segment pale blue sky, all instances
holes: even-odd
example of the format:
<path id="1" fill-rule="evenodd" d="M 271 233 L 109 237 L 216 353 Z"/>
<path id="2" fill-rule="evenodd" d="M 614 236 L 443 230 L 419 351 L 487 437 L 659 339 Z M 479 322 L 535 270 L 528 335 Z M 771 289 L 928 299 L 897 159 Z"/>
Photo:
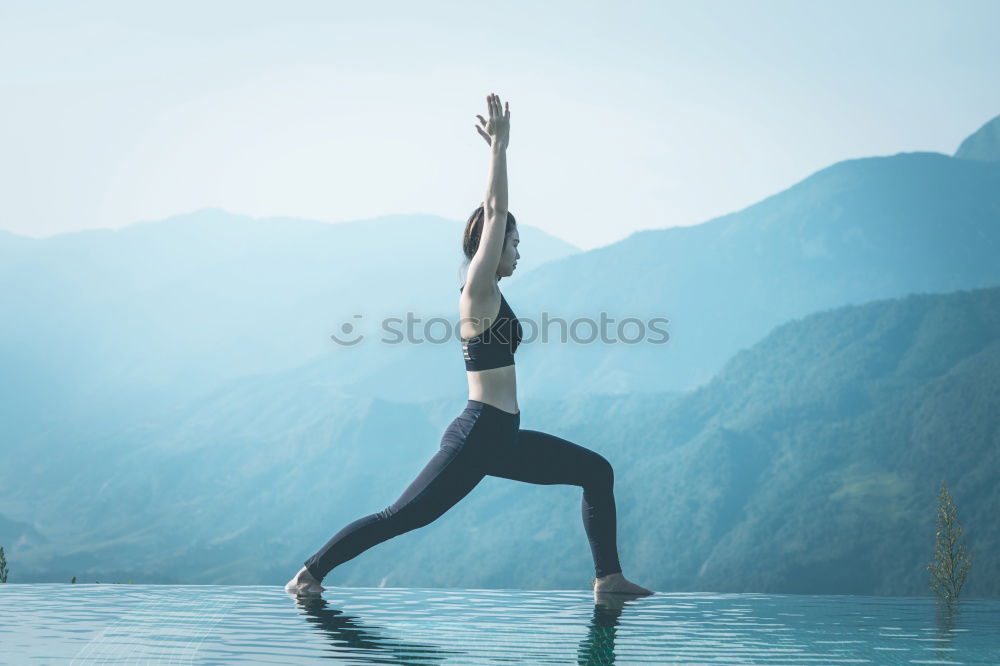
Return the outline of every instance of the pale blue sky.
<path id="1" fill-rule="evenodd" d="M 588 249 L 624 238 L 635 230 L 692 224 L 751 205 L 838 160 L 911 151 L 954 152 L 961 140 L 1000 112 L 1000 2 L 502 2 L 164 2 L 153 8 L 146 3 L 6 2 L 0 5 L 0 170 L 4 205 L 0 228 L 36 237 L 85 228 L 120 226 L 212 206 L 256 216 L 285 215 L 337 221 L 396 213 L 431 213 L 462 220 L 483 197 L 488 149 L 473 127 L 491 90 L 511 104 L 510 203 L 518 219 Z"/>

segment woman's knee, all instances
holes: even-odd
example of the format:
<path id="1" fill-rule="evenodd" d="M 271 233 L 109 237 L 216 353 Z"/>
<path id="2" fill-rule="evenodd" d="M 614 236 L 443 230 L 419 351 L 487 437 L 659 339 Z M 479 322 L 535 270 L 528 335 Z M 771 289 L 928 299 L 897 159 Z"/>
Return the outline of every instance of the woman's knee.
<path id="1" fill-rule="evenodd" d="M 614 486 L 614 469 L 609 460 L 599 454 L 595 454 L 594 461 L 592 467 L 592 472 L 595 482 L 605 485 Z"/>
<path id="2" fill-rule="evenodd" d="M 433 521 L 430 517 L 408 509 L 406 505 L 400 507 L 396 505 L 391 505 L 383 510 L 374 514 L 378 519 L 380 530 L 390 537 L 394 537 L 424 526 Z"/>
<path id="3" fill-rule="evenodd" d="M 395 535 L 400 534 L 429 525 L 434 522 L 459 500 L 462 495 L 456 497 L 453 493 L 446 497 L 441 496 L 440 492 L 429 493 L 426 489 L 416 496 L 408 498 L 405 502 L 399 500 L 385 509 L 380 513 L 388 529 Z"/>

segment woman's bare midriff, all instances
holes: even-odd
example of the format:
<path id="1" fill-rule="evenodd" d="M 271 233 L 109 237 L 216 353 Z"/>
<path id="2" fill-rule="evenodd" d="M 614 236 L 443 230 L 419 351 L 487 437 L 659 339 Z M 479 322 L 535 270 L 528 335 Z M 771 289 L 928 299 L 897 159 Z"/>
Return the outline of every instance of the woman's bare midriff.
<path id="1" fill-rule="evenodd" d="M 469 399 L 476 400 L 486 403 L 512 414 L 519 413 L 516 394 L 516 384 L 515 365 L 476 371 L 467 371 L 469 390 Z"/>

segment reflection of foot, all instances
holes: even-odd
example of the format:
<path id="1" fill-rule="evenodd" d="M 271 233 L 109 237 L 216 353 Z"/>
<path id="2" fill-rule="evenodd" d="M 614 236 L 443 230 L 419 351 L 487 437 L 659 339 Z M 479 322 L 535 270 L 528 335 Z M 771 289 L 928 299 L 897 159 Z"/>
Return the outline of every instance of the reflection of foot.
<path id="1" fill-rule="evenodd" d="M 654 591 L 648 589 L 629 581 L 620 573 L 616 573 L 595 579 L 594 586 L 594 590 L 595 596 L 599 594 L 608 594 L 625 595 L 644 596 L 654 594 Z"/>
<path id="2" fill-rule="evenodd" d="M 598 607 L 606 612 L 620 614 L 628 601 L 636 598 L 639 595 L 627 595 L 611 593 L 601 593 L 595 592 L 594 597 L 595 607 Z"/>
<path id="3" fill-rule="evenodd" d="M 300 596 L 319 596 L 326 588 L 321 585 L 319 581 L 314 578 L 304 566 L 285 586 L 285 591 L 290 594 L 294 594 Z"/>

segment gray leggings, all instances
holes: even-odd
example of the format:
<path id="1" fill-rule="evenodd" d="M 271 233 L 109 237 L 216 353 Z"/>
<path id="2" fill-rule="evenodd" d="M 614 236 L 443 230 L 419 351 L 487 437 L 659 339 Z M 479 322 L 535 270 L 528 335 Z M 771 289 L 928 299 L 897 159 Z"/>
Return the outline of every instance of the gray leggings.
<path id="1" fill-rule="evenodd" d="M 616 512 L 613 468 L 606 458 L 593 451 L 561 438 L 534 430 L 519 429 L 520 413 L 512 414 L 483 402 L 469 399 L 466 408 L 446 427 L 439 449 L 395 502 L 383 510 L 360 518 L 346 525 L 304 564 L 313 577 L 321 581 L 329 571 L 383 541 L 431 523 L 462 499 L 487 475 L 536 484 L 565 484 L 583 487 L 582 516 L 598 577 L 621 571 L 616 542 Z"/>

